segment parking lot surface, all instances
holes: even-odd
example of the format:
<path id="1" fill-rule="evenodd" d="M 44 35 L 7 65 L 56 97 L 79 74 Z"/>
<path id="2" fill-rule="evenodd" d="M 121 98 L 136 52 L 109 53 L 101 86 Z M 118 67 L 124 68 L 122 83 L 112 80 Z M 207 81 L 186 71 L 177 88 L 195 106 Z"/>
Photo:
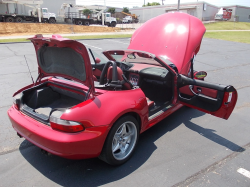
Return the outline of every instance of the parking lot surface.
<path id="1" fill-rule="evenodd" d="M 182 108 L 147 131 L 140 136 L 138 146 L 132 158 L 122 166 L 114 167 L 108 165 L 96 158 L 84 160 L 69 160 L 54 156 L 46 156 L 41 153 L 39 148 L 25 140 L 18 137 L 12 127 L 7 115 L 7 110 L 12 104 L 12 96 L 15 91 L 31 83 L 31 80 L 27 65 L 27 63 L 35 80 L 37 76 L 37 63 L 34 49 L 32 43 L 0 44 L 0 97 L 0 186 L 109 186 L 227 186 L 250 186 L 250 178 L 237 171 L 241 168 L 250 171 L 250 96 L 250 45 L 246 44 L 205 38 L 202 43 L 201 49 L 197 56 L 194 66 L 194 70 L 205 70 L 208 74 L 206 81 L 228 85 L 232 85 L 238 90 L 238 99 L 236 107 L 228 120 L 224 120 L 187 107 Z M 99 53 L 104 50 L 113 49 L 126 49 L 129 44 L 130 39 L 102 39 L 100 40 L 81 40 L 86 46 Z"/>

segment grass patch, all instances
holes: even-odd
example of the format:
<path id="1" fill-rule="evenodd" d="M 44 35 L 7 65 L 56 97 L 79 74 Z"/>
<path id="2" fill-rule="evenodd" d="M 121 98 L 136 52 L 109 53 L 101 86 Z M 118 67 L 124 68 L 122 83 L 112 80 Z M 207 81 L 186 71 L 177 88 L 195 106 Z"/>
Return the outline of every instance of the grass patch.
<path id="1" fill-rule="evenodd" d="M 207 30 L 250 30 L 250 23 L 244 22 L 235 22 L 223 21 L 225 22 L 221 22 L 209 23 L 203 25 L 205 26 Z"/>
<path id="2" fill-rule="evenodd" d="M 117 34 L 115 35 L 91 35 L 75 36 L 62 36 L 65 38 L 73 39 L 73 40 L 90 39 L 94 39 L 111 38 L 129 38 L 133 35 L 131 34 Z M 0 39 L 0 43 L 4 43 L 19 42 L 29 42 L 29 40 L 25 39 L 21 38 L 23 39 Z"/>
<path id="3" fill-rule="evenodd" d="M 220 32 L 219 31 L 217 32 L 207 32 L 204 37 L 208 38 L 212 38 L 217 39 L 231 41 L 237 42 L 246 43 L 250 44 L 250 31 L 240 31 L 222 32 L 224 31 Z"/>

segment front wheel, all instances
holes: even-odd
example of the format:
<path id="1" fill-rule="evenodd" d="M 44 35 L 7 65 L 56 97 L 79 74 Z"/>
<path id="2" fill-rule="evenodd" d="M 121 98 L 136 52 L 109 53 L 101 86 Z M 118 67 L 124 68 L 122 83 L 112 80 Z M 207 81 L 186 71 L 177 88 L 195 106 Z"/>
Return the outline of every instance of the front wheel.
<path id="1" fill-rule="evenodd" d="M 134 151 L 138 141 L 139 133 L 139 126 L 137 120 L 132 116 L 128 115 L 121 118 L 117 121 L 111 129 L 108 135 L 106 140 L 102 151 L 99 157 L 102 160 L 111 165 L 119 165 L 125 163 L 132 155 Z"/>
<path id="2" fill-rule="evenodd" d="M 117 26 L 116 25 L 116 22 L 111 22 L 110 26 L 113 27 Z"/>
<path id="3" fill-rule="evenodd" d="M 49 23 L 53 24 L 57 23 L 56 22 L 55 18 L 50 18 L 49 21 Z"/>

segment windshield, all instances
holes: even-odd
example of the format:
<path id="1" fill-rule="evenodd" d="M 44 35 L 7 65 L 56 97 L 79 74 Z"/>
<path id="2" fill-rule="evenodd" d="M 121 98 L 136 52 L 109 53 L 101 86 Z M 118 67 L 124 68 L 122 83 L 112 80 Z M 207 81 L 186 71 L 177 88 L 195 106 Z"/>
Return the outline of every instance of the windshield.
<path id="1" fill-rule="evenodd" d="M 134 63 L 153 64 L 152 65 L 162 66 L 162 65 L 158 63 L 152 55 L 146 53 L 134 51 L 133 52 L 123 51 L 109 51 L 108 53 L 117 61 L 119 62 Z"/>
<path id="2" fill-rule="evenodd" d="M 98 52 L 93 50 L 89 48 L 89 54 L 90 52 L 89 56 L 92 56 L 90 58 L 91 64 L 95 64 L 94 58 L 99 58 L 100 60 L 100 64 L 106 63 L 110 60 L 100 52 L 98 54 Z M 91 55 L 93 54 L 93 56 Z M 91 53 L 92 51 L 92 54 Z"/>

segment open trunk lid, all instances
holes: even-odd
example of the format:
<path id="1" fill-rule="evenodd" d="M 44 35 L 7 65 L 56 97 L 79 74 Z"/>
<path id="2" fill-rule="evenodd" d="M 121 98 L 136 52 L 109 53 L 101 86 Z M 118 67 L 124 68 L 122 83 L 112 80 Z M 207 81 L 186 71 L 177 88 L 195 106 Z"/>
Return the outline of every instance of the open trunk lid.
<path id="1" fill-rule="evenodd" d="M 63 38 L 59 35 L 54 35 L 50 38 L 44 37 L 41 35 L 37 35 L 32 38 L 29 38 L 34 45 L 36 51 L 39 69 L 39 73 L 44 77 L 49 76 L 58 76 L 74 80 L 79 82 L 89 87 L 90 89 L 90 93 L 94 92 L 92 68 L 87 49 L 84 45 L 76 41 L 65 38 Z"/>

